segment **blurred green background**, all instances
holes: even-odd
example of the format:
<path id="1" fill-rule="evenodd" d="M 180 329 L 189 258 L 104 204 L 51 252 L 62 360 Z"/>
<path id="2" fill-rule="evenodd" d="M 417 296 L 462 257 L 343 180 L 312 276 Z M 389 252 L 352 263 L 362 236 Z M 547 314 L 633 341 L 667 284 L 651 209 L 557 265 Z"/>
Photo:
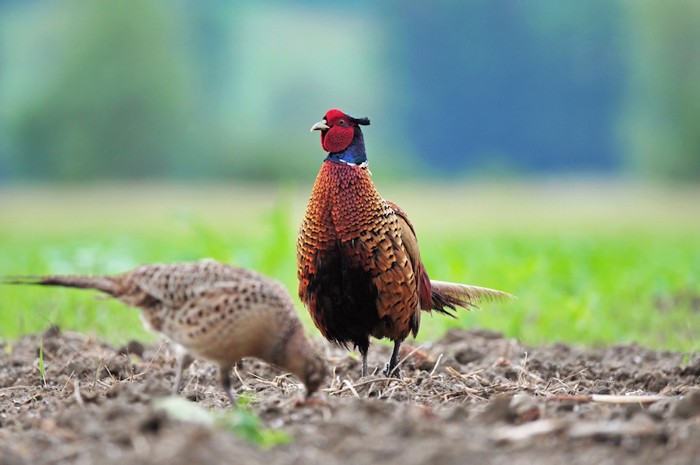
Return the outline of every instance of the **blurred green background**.
<path id="1" fill-rule="evenodd" d="M 536 1 L 356 2 L 345 4 L 309 1 L 0 0 L 0 274 L 81 273 L 119 272 L 142 263 L 213 258 L 256 269 L 277 278 L 296 294 L 294 241 L 313 180 L 324 154 L 309 127 L 333 106 L 373 121 L 364 131 L 373 175 L 382 195 L 400 204 L 414 220 L 429 273 L 433 278 L 496 287 L 518 295 L 518 301 L 460 315 L 460 320 L 424 317 L 420 338 L 435 339 L 450 326 L 485 326 L 535 344 L 560 340 L 589 344 L 636 341 L 655 347 L 697 351 L 700 311 L 700 1 Z M 4 287 L 0 289 L 0 339 L 11 339 L 55 323 L 64 328 L 90 332 L 114 342 L 146 336 L 135 313 L 81 291 Z"/>
<path id="2" fill-rule="evenodd" d="M 317 148 L 303 132 L 333 106 L 355 115 L 372 117 L 373 125 L 367 136 L 374 165 L 391 166 L 390 173 L 397 176 L 429 172 L 436 175 L 566 173 L 632 173 L 672 179 L 698 180 L 700 170 L 700 4 L 695 0 L 559 2 L 555 0 L 454 1 L 440 2 L 358 1 L 348 5 L 324 2 L 151 0 L 0 0 L 0 181 L 156 178 L 301 179 L 317 164 Z"/>

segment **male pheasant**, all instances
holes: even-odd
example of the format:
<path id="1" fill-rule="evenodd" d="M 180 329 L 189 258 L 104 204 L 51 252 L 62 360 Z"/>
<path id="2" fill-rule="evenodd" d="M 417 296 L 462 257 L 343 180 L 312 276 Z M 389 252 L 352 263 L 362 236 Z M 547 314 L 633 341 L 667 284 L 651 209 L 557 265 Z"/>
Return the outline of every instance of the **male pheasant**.
<path id="1" fill-rule="evenodd" d="M 144 265 L 125 273 L 112 276 L 49 276 L 5 278 L 5 283 L 47 285 L 99 290 L 116 298 L 128 305 L 140 308 L 143 322 L 150 329 L 161 333 L 193 355 L 212 361 L 218 365 L 221 384 L 233 404 L 236 400 L 229 376 L 232 366 L 244 357 L 256 357 L 290 372 L 303 381 L 307 389 L 307 396 L 317 390 L 326 375 L 325 362 L 313 349 L 306 338 L 290 295 L 280 283 L 255 272 L 222 264 L 212 260 L 204 260 L 194 263 Z M 184 352 L 179 358 L 173 391 L 178 392 L 183 369 L 188 357 Z"/>
<path id="2" fill-rule="evenodd" d="M 400 345 L 411 332 L 415 337 L 419 329 L 421 310 L 437 312 L 454 316 L 450 311 L 458 307 L 471 308 L 482 300 L 507 299 L 511 295 L 493 289 L 430 280 L 422 263 L 415 232 L 405 212 L 394 203 L 384 200 L 377 191 L 370 176 L 361 125 L 370 125 L 368 118 L 354 118 L 336 109 L 327 112 L 323 120 L 313 125 L 311 129 L 321 131 L 321 146 L 328 153 L 317 176 L 297 240 L 297 269 L 300 299 L 305 303 L 316 326 L 328 341 L 344 346 L 354 345 L 362 354 L 362 376 L 367 375 L 367 356 L 371 336 L 391 339 L 394 343 L 393 352 L 384 372 L 388 375 L 396 375 Z"/>

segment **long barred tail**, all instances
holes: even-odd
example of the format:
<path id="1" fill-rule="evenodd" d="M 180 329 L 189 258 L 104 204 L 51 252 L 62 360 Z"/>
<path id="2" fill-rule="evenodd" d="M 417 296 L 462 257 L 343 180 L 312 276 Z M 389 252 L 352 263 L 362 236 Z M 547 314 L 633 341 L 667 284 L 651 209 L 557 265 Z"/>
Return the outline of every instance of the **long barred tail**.
<path id="1" fill-rule="evenodd" d="M 515 298 L 512 295 L 498 290 L 476 286 L 446 282 L 431 280 L 431 308 L 422 310 L 433 310 L 454 317 L 456 316 L 450 310 L 456 310 L 457 306 L 469 310 L 477 308 L 479 303 L 483 302 L 504 301 Z"/>
<path id="2" fill-rule="evenodd" d="M 55 286 L 85 289 L 94 289 L 115 296 L 118 290 L 117 285 L 114 279 L 106 276 L 82 276 L 60 275 L 55 275 L 51 276 L 10 276 L 0 277 L 0 284 L 19 285 L 32 285 Z"/>

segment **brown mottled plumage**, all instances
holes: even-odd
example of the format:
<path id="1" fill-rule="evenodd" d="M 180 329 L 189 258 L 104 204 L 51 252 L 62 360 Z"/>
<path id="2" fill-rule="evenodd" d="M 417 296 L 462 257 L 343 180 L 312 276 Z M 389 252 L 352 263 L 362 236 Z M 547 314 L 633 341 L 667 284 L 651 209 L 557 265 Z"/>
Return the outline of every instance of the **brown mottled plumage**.
<path id="1" fill-rule="evenodd" d="M 392 375 L 397 364 L 400 344 L 411 332 L 415 337 L 419 328 L 421 310 L 433 310 L 449 315 L 457 307 L 472 308 L 481 300 L 509 299 L 509 294 L 486 288 L 430 280 L 420 258 L 420 253 L 414 229 L 406 214 L 396 204 L 383 200 L 375 188 L 367 164 L 363 135 L 359 125 L 369 125 L 369 120 L 352 118 L 338 110 L 330 110 L 322 121 L 313 126 L 312 130 L 321 130 L 321 146 L 329 153 L 317 176 L 297 240 L 297 256 L 300 299 L 305 303 L 316 326 L 329 341 L 342 345 L 354 344 L 363 356 L 362 375 L 367 373 L 367 354 L 370 336 L 378 338 L 386 337 L 394 341 L 394 350 L 385 372 Z"/>
<path id="2" fill-rule="evenodd" d="M 144 265 L 125 273 L 112 276 L 48 276 L 11 278 L 7 283 L 59 286 L 99 290 L 141 310 L 141 315 L 145 325 L 167 337 L 193 355 L 216 363 L 219 367 L 222 386 L 233 403 L 236 399 L 229 378 L 231 367 L 243 357 L 255 357 L 277 366 L 294 374 L 305 383 L 308 395 L 317 390 L 326 373 L 325 362 L 311 347 L 305 335 L 291 298 L 285 288 L 278 282 L 255 272 L 222 264 L 210 259 L 194 263 Z M 185 358 L 185 353 L 179 358 L 174 390 L 178 391 Z"/>

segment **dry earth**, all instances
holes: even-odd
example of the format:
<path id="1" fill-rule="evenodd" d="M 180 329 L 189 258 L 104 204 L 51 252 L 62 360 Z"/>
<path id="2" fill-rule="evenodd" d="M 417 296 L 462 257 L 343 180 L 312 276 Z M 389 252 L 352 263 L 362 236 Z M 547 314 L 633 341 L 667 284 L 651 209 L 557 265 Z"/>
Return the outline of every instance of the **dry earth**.
<path id="1" fill-rule="evenodd" d="M 321 395 L 303 404 L 299 382 L 255 360 L 246 360 L 236 371 L 238 391 L 251 400 L 248 408 L 260 417 L 265 428 L 285 431 L 291 439 L 284 444 L 264 449 L 221 426 L 178 420 L 154 404 L 154 400 L 168 395 L 174 372 L 174 359 L 167 344 L 114 348 L 83 335 L 64 333 L 54 328 L 41 335 L 29 336 L 0 348 L 0 465 L 77 463 L 124 464 L 259 463 L 272 464 L 470 464 L 499 463 L 508 464 L 697 463 L 700 458 L 700 356 L 647 350 L 632 344 L 592 350 L 560 345 L 530 348 L 486 330 L 452 331 L 435 344 L 405 348 L 402 381 L 375 376 L 359 379 L 359 360 L 318 341 L 334 369 Z M 231 410 L 227 397 L 219 390 L 214 366 L 196 361 L 189 369 L 183 396 L 213 410 Z M 389 354 L 388 347 L 375 344 L 370 353 L 370 366 L 380 368 Z M 45 383 L 40 377 L 39 340 L 43 340 Z"/>

